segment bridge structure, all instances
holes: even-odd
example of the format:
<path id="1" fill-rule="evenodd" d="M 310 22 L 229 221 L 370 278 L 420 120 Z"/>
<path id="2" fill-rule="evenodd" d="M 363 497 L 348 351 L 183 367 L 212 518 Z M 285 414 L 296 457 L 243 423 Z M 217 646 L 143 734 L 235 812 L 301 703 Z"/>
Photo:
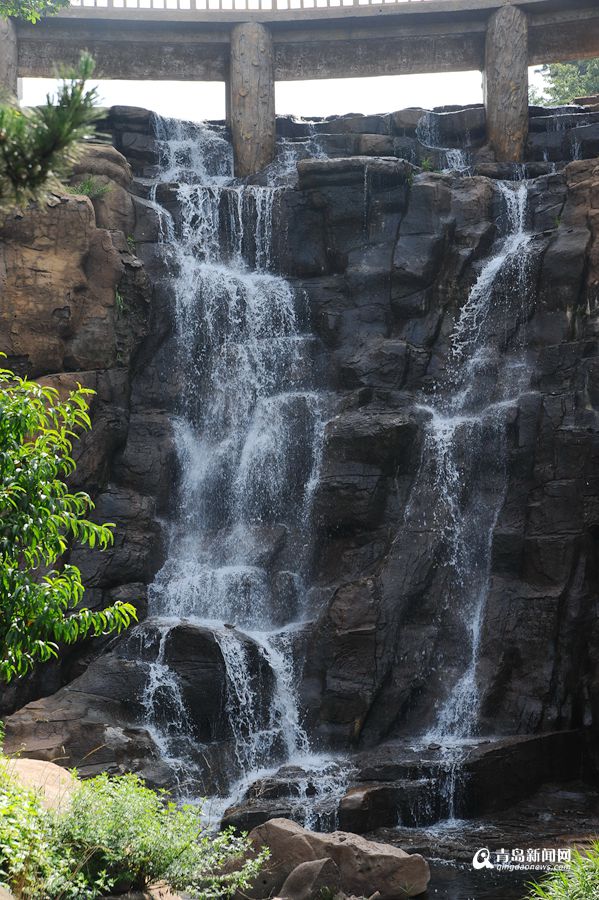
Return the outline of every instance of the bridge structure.
<path id="1" fill-rule="evenodd" d="M 232 131 L 236 175 L 252 175 L 273 159 L 275 148 L 275 81 L 480 70 L 483 74 L 488 139 L 499 161 L 521 161 L 528 132 L 528 65 L 599 56 L 599 0 L 71 0 L 71 7 L 35 25 L 15 20 L 0 20 L 0 82 L 14 91 L 18 77 L 53 77 L 59 64 L 75 64 L 82 49 L 88 49 L 96 59 L 99 77 L 112 79 L 222 81 L 227 85 L 227 119 Z"/>

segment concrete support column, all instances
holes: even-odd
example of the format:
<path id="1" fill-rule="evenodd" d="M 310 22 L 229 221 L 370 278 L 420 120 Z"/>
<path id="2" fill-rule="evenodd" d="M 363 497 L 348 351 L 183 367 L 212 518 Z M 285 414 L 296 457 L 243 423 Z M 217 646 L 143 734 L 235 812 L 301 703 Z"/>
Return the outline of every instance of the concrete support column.
<path id="1" fill-rule="evenodd" d="M 0 17 L 0 95 L 9 95 L 13 97 L 17 97 L 17 71 L 18 67 L 16 27 L 11 19 L 5 19 Z"/>
<path id="2" fill-rule="evenodd" d="M 231 34 L 229 80 L 227 88 L 229 105 L 228 116 L 233 140 L 235 175 L 241 177 L 255 174 L 274 159 L 275 149 L 275 108 L 273 46 L 269 29 L 257 23 L 245 23 L 234 27 Z"/>
<path id="3" fill-rule="evenodd" d="M 522 162 L 524 151 L 528 135 L 528 23 L 526 14 L 517 7 L 508 5 L 499 9 L 491 18 L 487 29 L 484 86 L 488 139 L 499 162 Z"/>

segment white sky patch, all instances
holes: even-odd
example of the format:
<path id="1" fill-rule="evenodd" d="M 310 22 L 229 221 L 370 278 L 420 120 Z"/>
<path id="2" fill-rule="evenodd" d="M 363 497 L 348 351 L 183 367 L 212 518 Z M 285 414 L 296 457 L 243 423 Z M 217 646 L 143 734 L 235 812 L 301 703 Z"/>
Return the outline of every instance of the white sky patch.
<path id="1" fill-rule="evenodd" d="M 289 82 L 277 82 L 276 87 L 276 108 L 278 114 L 291 114 L 304 117 L 337 115 L 351 112 L 368 114 L 388 112 L 412 106 L 431 108 L 437 106 L 481 103 L 483 99 L 482 79 L 481 72 L 469 72 Z M 97 81 L 102 106 L 127 105 L 149 108 L 162 115 L 192 120 L 223 119 L 225 114 L 225 83 L 215 82 L 121 81 L 115 80 Z M 47 94 L 55 92 L 56 82 L 51 79 L 29 79 L 23 79 L 22 99 L 23 105 L 36 105 L 44 102 Z M 530 69 L 531 83 L 541 90 L 544 82 L 534 69 Z"/>

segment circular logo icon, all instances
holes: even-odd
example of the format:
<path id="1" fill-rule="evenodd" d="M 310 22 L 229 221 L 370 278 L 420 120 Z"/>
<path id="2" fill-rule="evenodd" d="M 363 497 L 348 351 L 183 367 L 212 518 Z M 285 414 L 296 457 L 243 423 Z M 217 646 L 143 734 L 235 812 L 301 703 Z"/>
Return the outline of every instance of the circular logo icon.
<path id="1" fill-rule="evenodd" d="M 474 869 L 479 870 L 484 868 L 493 869 L 495 868 L 490 859 L 490 852 L 488 848 L 480 848 L 474 855 L 472 863 Z"/>

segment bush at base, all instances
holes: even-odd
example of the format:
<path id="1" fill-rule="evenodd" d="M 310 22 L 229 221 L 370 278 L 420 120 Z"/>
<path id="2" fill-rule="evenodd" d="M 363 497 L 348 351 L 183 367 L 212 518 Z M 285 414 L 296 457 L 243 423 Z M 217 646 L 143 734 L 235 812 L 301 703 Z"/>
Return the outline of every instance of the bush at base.
<path id="1" fill-rule="evenodd" d="M 79 784 L 66 810 L 52 813 L 45 810 L 36 794 L 20 785 L 5 768 L 0 767 L 0 884 L 7 887 L 21 900 L 92 900 L 116 889 L 143 889 L 156 882 L 164 882 L 175 890 L 182 890 L 198 900 L 215 900 L 229 897 L 239 888 L 246 888 L 259 870 L 266 854 L 247 860 L 244 856 L 248 846 L 245 836 L 236 836 L 230 831 L 213 834 L 207 832 L 201 821 L 201 806 L 176 807 L 163 792 L 153 792 L 135 775 L 112 777 L 102 775 Z"/>

